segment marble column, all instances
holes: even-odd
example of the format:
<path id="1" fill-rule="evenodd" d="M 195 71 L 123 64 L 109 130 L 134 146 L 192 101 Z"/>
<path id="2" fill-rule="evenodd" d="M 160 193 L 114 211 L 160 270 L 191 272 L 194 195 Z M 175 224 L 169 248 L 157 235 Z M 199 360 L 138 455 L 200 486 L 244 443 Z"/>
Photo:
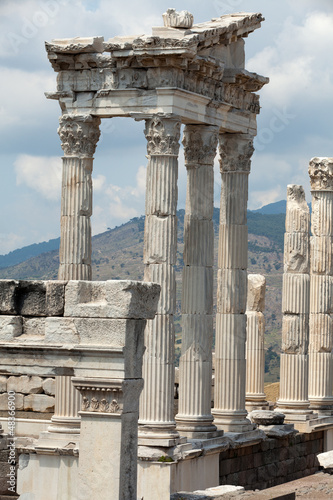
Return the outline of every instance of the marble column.
<path id="1" fill-rule="evenodd" d="M 282 307 L 283 316 L 282 327 L 282 347 L 280 377 L 280 395 L 277 405 L 279 411 L 289 415 L 289 417 L 313 413 L 309 410 L 308 389 L 308 355 L 309 333 L 310 268 L 309 241 L 310 215 L 303 187 L 296 185 L 287 185 L 287 199 L 284 246 L 284 265 Z"/>
<path id="2" fill-rule="evenodd" d="M 213 415 L 216 428 L 232 432 L 242 432 L 255 428 L 246 417 L 247 413 L 245 406 L 246 364 L 245 355 L 246 329 L 247 275 L 247 217 L 248 179 L 253 151 L 253 137 L 246 134 L 238 134 L 222 133 L 220 137 L 220 158 L 222 183 L 221 188 L 220 226 L 219 237 L 217 291 L 216 337 L 215 354 L 215 382 Z"/>
<path id="3" fill-rule="evenodd" d="M 257 274 L 248 274 L 248 280 L 247 303 L 246 313 L 247 321 L 246 359 L 246 408 L 248 412 L 257 409 L 268 409 L 268 404 L 264 390 L 265 352 L 264 346 L 265 326 L 265 319 L 264 315 L 265 303 L 266 280 L 264 276 Z"/>
<path id="4" fill-rule="evenodd" d="M 146 187 L 146 212 L 144 242 L 144 280 L 159 283 L 162 289 L 155 319 L 147 322 L 145 333 L 145 342 L 146 350 L 143 361 L 144 388 L 140 399 L 139 428 L 139 444 L 148 444 L 152 446 L 173 446 L 177 441 L 179 435 L 175 428 L 174 409 L 174 317 L 176 297 L 176 286 L 174 265 L 176 261 L 177 239 L 177 201 L 178 159 L 181 121 L 172 117 L 154 116 L 146 121 L 145 134 L 147 141 L 148 161 Z"/>
<path id="5" fill-rule="evenodd" d="M 212 345 L 213 341 L 213 280 L 214 246 L 213 212 L 214 208 L 214 162 L 218 139 L 218 128 L 213 126 L 197 125 L 186 125 L 183 140 L 185 159 L 185 165 L 187 169 L 187 192 L 184 225 L 184 248 L 183 257 L 184 263 L 182 285 L 182 351 L 179 368 L 179 412 L 176 419 L 178 432 L 190 438 L 209 438 L 217 435 L 211 412 Z"/>
<path id="6" fill-rule="evenodd" d="M 309 169 L 312 197 L 311 237 L 310 242 L 310 259 L 311 263 L 310 274 L 310 324 L 309 347 L 309 393 L 310 407 L 323 415 L 333 415 L 333 361 L 332 357 L 333 337 L 333 322 L 332 318 L 333 308 L 333 181 L 333 158 L 313 158 L 310 162 Z"/>
<path id="7" fill-rule="evenodd" d="M 100 134 L 100 119 L 89 115 L 71 115 L 62 115 L 59 121 L 60 125 L 58 131 L 62 144 L 62 148 L 64 152 L 62 178 L 61 219 L 61 231 L 59 256 L 60 262 L 58 277 L 61 280 L 91 280 L 91 227 L 90 218 L 92 214 L 92 179 L 93 157 Z M 56 377 L 55 405 L 55 412 L 48 431 L 64 434 L 78 433 L 80 429 L 80 420 L 78 413 L 80 406 L 80 394 L 72 385 L 70 376 Z"/>

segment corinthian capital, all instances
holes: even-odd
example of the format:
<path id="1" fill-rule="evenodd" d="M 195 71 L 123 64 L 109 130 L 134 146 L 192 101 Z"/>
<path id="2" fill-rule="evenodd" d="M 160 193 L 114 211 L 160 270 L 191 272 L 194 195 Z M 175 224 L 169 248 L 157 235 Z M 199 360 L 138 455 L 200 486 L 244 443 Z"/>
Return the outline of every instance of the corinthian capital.
<path id="1" fill-rule="evenodd" d="M 147 141 L 147 151 L 149 155 L 171 155 L 178 156 L 179 150 L 180 128 L 181 122 L 174 118 L 168 118 L 156 116 L 146 120 L 145 133 L 144 131 Z"/>
<path id="2" fill-rule="evenodd" d="M 220 157 L 220 167 L 221 173 L 228 172 L 242 172 L 249 173 L 251 165 L 251 158 L 254 151 L 253 142 L 253 136 L 246 134 L 240 134 L 224 133 L 220 135 L 220 143 L 219 147 Z"/>
<path id="3" fill-rule="evenodd" d="M 201 125 L 186 125 L 182 143 L 184 147 L 185 162 L 187 166 L 194 165 L 212 165 L 215 157 L 218 140 L 218 127 Z"/>
<path id="4" fill-rule="evenodd" d="M 314 191 L 333 191 L 333 158 L 325 157 L 315 157 L 310 160 L 308 173 L 309 172 L 311 188 Z"/>
<path id="5" fill-rule="evenodd" d="M 59 121 L 60 125 L 58 129 L 58 133 L 62 142 L 62 148 L 66 156 L 93 157 L 100 134 L 99 126 L 100 124 L 100 119 L 89 115 L 80 115 L 68 114 L 62 116 Z"/>

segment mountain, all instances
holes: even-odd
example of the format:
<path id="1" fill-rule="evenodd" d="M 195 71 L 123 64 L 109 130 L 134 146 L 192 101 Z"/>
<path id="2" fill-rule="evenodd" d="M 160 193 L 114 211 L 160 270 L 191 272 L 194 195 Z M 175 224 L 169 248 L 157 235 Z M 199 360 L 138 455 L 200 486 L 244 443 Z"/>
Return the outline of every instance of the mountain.
<path id="1" fill-rule="evenodd" d="M 37 256 L 43 253 L 59 249 L 60 242 L 60 238 L 55 238 L 57 239 L 52 239 L 47 242 L 37 243 L 39 244 L 33 244 L 13 251 L 5 255 L 0 255 L 0 268 L 4 268 L 18 264 L 27 260 L 32 257 Z"/>
<path id="2" fill-rule="evenodd" d="M 280 201 L 273 203 L 271 203 L 262 207 L 259 209 L 254 210 L 251 212 L 269 215 L 274 214 L 285 214 L 286 212 L 286 200 L 280 200 Z"/>

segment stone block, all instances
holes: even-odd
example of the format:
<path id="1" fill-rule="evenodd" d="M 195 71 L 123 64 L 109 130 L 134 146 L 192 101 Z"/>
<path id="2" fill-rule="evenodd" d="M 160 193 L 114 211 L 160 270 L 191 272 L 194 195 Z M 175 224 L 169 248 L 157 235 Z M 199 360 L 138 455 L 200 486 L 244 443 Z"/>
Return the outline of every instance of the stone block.
<path id="1" fill-rule="evenodd" d="M 308 350 L 309 326 L 308 314 L 292 315 L 294 314 L 288 315 L 284 314 L 282 322 L 282 350 L 287 353 L 292 354 L 307 354 Z"/>
<path id="2" fill-rule="evenodd" d="M 282 307 L 282 312 L 286 314 L 294 314 L 309 313 L 309 301 L 310 283 L 310 279 L 309 275 L 303 274 L 297 274 L 285 273 L 283 276 Z"/>
<path id="3" fill-rule="evenodd" d="M 246 309 L 247 311 L 264 312 L 265 308 L 265 300 L 266 280 L 264 276 L 259 274 L 248 274 L 247 279 L 248 279 L 247 284 L 247 302 Z"/>
<path id="4" fill-rule="evenodd" d="M 161 290 L 157 308 L 157 314 L 174 314 L 176 307 L 176 286 L 175 271 L 174 267 L 168 264 L 151 264 L 145 266 L 144 273 L 144 281 L 146 281 L 160 284 Z"/>
<path id="5" fill-rule="evenodd" d="M 42 384 L 42 388 L 45 394 L 52 396 L 56 395 L 55 394 L 55 379 L 51 378 L 46 378 L 48 379 L 43 380 Z"/>
<path id="6" fill-rule="evenodd" d="M 198 313 L 203 314 L 213 314 L 213 269 L 211 268 L 192 266 L 184 266 L 183 271 L 182 302 L 182 313 L 187 314 L 194 314 Z"/>
<path id="7" fill-rule="evenodd" d="M 205 165 L 203 166 L 199 166 L 195 168 L 189 168 L 187 171 L 188 180 L 187 184 L 186 205 L 186 213 L 198 219 L 205 219 L 207 220 L 212 219 L 214 205 L 213 201 L 214 197 L 214 171 L 212 166 Z"/>
<path id="8" fill-rule="evenodd" d="M 317 275 L 312 274 L 311 278 L 310 289 L 310 309 L 311 313 L 327 313 L 329 314 L 333 312 L 333 276 Z"/>
<path id="9" fill-rule="evenodd" d="M 65 309 L 64 316 L 69 317 L 98 318 L 112 318 L 117 319 L 121 318 L 136 319 L 152 319 L 156 311 L 160 293 L 160 286 L 156 284 L 132 281 L 118 280 L 110 280 L 105 282 L 97 281 L 69 281 L 66 287 L 65 298 Z"/>
<path id="10" fill-rule="evenodd" d="M 312 236 L 310 240 L 311 254 L 311 272 L 314 274 L 320 274 L 333 275 L 333 236 L 322 236 L 320 237 Z"/>
<path id="11" fill-rule="evenodd" d="M 314 352 L 324 352 L 331 353 L 333 346 L 333 317 L 329 314 L 310 314 L 309 331 L 310 329 L 309 351 Z"/>
<path id="12" fill-rule="evenodd" d="M 159 264 L 163 263 L 176 264 L 177 239 L 177 220 L 175 216 L 163 216 L 147 215 L 145 220 L 144 241 L 143 262 L 146 264 Z"/>
<path id="13" fill-rule="evenodd" d="M 24 411 L 47 412 L 54 412 L 55 398 L 47 395 L 41 394 L 31 394 L 24 397 Z"/>
<path id="14" fill-rule="evenodd" d="M 64 304 L 64 292 L 66 282 L 62 281 L 19 281 L 19 285 L 16 289 L 15 302 L 15 306 L 18 314 L 25 316 L 55 316 L 63 314 Z"/>
<path id="15" fill-rule="evenodd" d="M 184 224 L 184 250 L 183 255 L 184 265 L 195 266 L 205 266 L 212 267 L 214 264 L 214 235 L 213 222 L 210 220 L 199 220 L 185 215 Z"/>
<path id="16" fill-rule="evenodd" d="M 219 269 L 218 272 L 217 301 L 217 312 L 231 314 L 240 314 L 245 313 L 247 297 L 247 272 L 244 270 Z"/>
<path id="17" fill-rule="evenodd" d="M 0 280 L 0 314 L 4 314 L 8 315 L 13 314 L 17 314 L 15 296 L 18 285 L 18 281 L 14 280 Z"/>
<path id="18" fill-rule="evenodd" d="M 22 335 L 22 316 L 9 316 L 5 315 L 0 317 L 0 342 L 9 342 L 14 340 L 18 337 Z"/>
<path id="19" fill-rule="evenodd" d="M 21 376 L 9 376 L 7 383 L 7 391 L 14 391 L 18 393 L 27 394 L 38 394 L 43 392 L 42 385 L 42 378 L 37 376 L 30 376 L 25 375 Z"/>
<path id="20" fill-rule="evenodd" d="M 24 398 L 23 394 L 15 393 L 15 410 L 23 410 L 23 404 Z M 9 394 L 5 393 L 0 395 L 0 410 L 7 411 L 8 411 L 8 395 Z"/>
<path id="21" fill-rule="evenodd" d="M 216 335 L 215 358 L 216 369 L 215 370 L 215 376 L 217 373 L 217 365 L 218 359 L 245 359 L 246 322 L 246 315 L 242 314 L 223 314 L 217 313 L 216 318 Z"/>
<path id="22" fill-rule="evenodd" d="M 333 217 L 331 216 L 333 208 L 333 192 L 312 192 L 312 204 L 311 227 L 311 233 L 315 236 L 321 237 L 324 236 L 333 236 Z"/>
<path id="23" fill-rule="evenodd" d="M 220 215 L 220 224 L 227 224 L 246 225 L 247 221 L 248 176 L 242 173 L 238 173 L 222 173 L 221 178 L 222 183 L 221 184 Z"/>
<path id="24" fill-rule="evenodd" d="M 220 223 L 219 230 L 218 261 L 218 267 L 221 269 L 247 269 L 248 257 L 248 228 L 246 225 L 224 224 Z"/>
<path id="25" fill-rule="evenodd" d="M 0 393 L 6 392 L 7 390 L 7 377 L 5 376 L 0 376 Z"/>
<path id="26" fill-rule="evenodd" d="M 309 239 L 308 235 L 304 233 L 285 233 L 284 240 L 284 273 L 309 273 L 310 269 Z"/>
<path id="27" fill-rule="evenodd" d="M 32 340 L 33 338 L 42 340 L 45 335 L 45 318 L 38 317 L 36 318 L 23 317 L 23 322 L 22 335 L 20 340 L 24 340 L 24 338 L 28 337 Z"/>
<path id="28" fill-rule="evenodd" d="M 286 232 L 291 233 L 309 233 L 310 219 L 309 207 L 306 202 L 304 190 L 302 186 L 298 185 L 287 185 L 287 197 L 286 220 L 285 224 Z"/>
<path id="29" fill-rule="evenodd" d="M 171 215 L 176 216 L 178 195 L 177 185 L 178 169 L 178 162 L 176 157 L 169 157 L 165 159 L 160 157 L 151 156 L 147 166 L 146 181 L 146 194 L 145 213 L 149 215 L 158 215 L 163 216 Z"/>
<path id="30" fill-rule="evenodd" d="M 202 360 L 206 360 L 210 358 L 211 354 L 211 349 L 213 338 L 213 315 L 197 314 L 182 314 L 181 323 L 182 321 L 182 351 L 183 353 L 192 346 L 196 345 L 195 351 L 200 346 L 199 350 L 203 357 Z"/>

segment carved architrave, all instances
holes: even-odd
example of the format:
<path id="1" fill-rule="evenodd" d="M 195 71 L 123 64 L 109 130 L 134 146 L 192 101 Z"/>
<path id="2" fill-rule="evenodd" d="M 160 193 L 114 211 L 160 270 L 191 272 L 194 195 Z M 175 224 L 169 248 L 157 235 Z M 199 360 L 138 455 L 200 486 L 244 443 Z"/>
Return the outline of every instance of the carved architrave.
<path id="1" fill-rule="evenodd" d="M 315 157 L 310 160 L 308 173 L 309 171 L 311 190 L 316 191 L 333 191 L 333 157 Z"/>
<path id="2" fill-rule="evenodd" d="M 220 139 L 219 149 L 220 157 L 220 167 L 221 173 L 234 172 L 239 172 L 250 173 L 251 159 L 254 151 L 253 142 L 253 136 L 246 134 L 240 134 L 224 133 L 219 135 Z"/>
<path id="3" fill-rule="evenodd" d="M 113 414 L 121 414 L 123 409 L 123 383 L 121 380 L 97 379 L 83 379 L 73 378 L 72 380 L 73 384 L 82 396 L 81 412 L 91 412 Z"/>
<path id="4" fill-rule="evenodd" d="M 185 128 L 182 143 L 184 147 L 185 162 L 186 166 L 202 164 L 213 165 L 216 154 L 218 139 L 218 127 L 199 125 L 187 125 Z"/>
<path id="5" fill-rule="evenodd" d="M 93 157 L 100 134 L 100 128 L 99 130 L 100 120 L 98 117 L 94 117 L 90 115 L 80 115 L 68 114 L 60 117 L 59 124 L 58 133 L 62 142 L 62 148 L 66 156 L 86 157 L 91 158 Z"/>
<path id="6" fill-rule="evenodd" d="M 180 129 L 181 123 L 178 119 L 156 116 L 155 116 L 150 119 L 147 119 L 144 132 L 147 140 L 147 151 L 149 155 L 167 155 L 178 156 L 179 151 Z"/>

